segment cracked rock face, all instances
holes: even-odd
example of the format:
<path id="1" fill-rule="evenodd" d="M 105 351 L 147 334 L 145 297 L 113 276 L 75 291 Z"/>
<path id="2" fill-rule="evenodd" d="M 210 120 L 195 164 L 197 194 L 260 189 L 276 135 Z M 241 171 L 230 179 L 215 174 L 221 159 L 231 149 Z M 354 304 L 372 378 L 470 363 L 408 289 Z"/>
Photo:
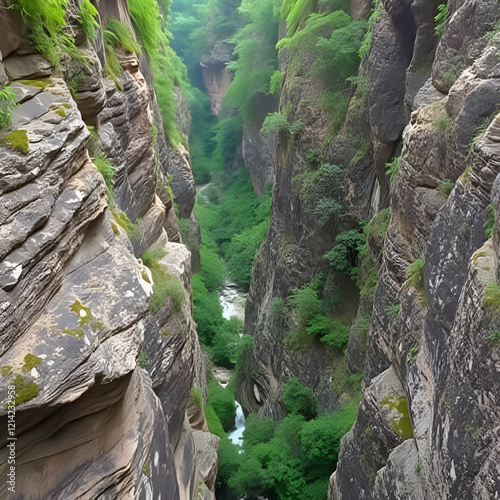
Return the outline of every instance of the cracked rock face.
<path id="1" fill-rule="evenodd" d="M 84 39 L 82 46 L 92 61 L 90 74 L 80 86 L 74 101 L 64 80 L 51 75 L 40 55 L 0 44 L 5 59 L 0 67 L 11 78 L 32 78 L 12 84 L 19 106 L 13 113 L 11 126 L 0 133 L 0 424 L 7 428 L 8 387 L 15 385 L 17 494 L 24 498 L 191 498 L 196 488 L 213 497 L 218 439 L 208 433 L 203 415 L 194 432 L 185 416 L 193 383 L 206 394 L 205 367 L 192 316 L 191 255 L 185 246 L 171 239 L 180 239 L 172 200 L 153 184 L 156 162 L 151 131 L 154 94 L 139 69 L 138 56 L 119 51 L 123 92 L 103 76 L 104 61 Z M 165 255 L 158 264 L 183 297 L 179 308 L 168 293 L 159 310 L 152 311 L 151 302 L 156 277 L 133 253 L 141 254 L 149 248 L 160 249 Z M 117 169 L 114 212 L 107 207 L 105 182 L 88 153 L 102 147 Z M 126 2 L 107 0 L 98 4 L 104 17 L 112 15 L 131 25 Z M 176 190 L 187 200 L 183 209 L 187 217 L 191 216 L 192 177 L 189 165 Z M 118 223 L 121 210 L 142 222 L 140 238 L 132 242 L 125 227 Z M 8 473 L 6 446 L 0 451 L 0 473 Z M 86 123 L 95 125 L 97 135 L 91 139 Z M 7 496 L 6 482 L 0 485 L 0 496 Z M 188 151 L 182 151 L 183 162 L 189 163 Z M 1 12 L 0 25 L 6 20 Z"/>
<path id="2" fill-rule="evenodd" d="M 434 88 L 427 82 L 414 100 L 415 109 L 403 135 L 403 150 L 399 173 L 391 188 L 391 220 L 384 244 L 384 252 L 368 339 L 363 397 L 355 425 L 342 441 L 337 470 L 330 480 L 329 498 L 495 498 L 499 489 L 498 470 L 493 464 L 498 462 L 498 359 L 498 344 L 487 340 L 497 328 L 497 315 L 484 300 L 486 287 L 498 278 L 498 224 L 491 239 L 487 239 L 484 228 L 487 217 L 486 208 L 491 201 L 498 217 L 499 125 L 492 106 L 497 101 L 498 57 L 493 55 L 499 49 L 497 36 L 487 48 L 481 39 L 468 47 L 481 47 L 478 53 L 468 59 L 461 53 L 461 42 L 453 49 L 465 63 L 451 89 L 436 83 L 436 71 L 454 58 L 449 54 L 451 39 L 474 19 L 497 7 L 487 2 L 466 1 L 456 5 L 449 29 L 440 41 L 433 72 Z M 373 404 L 373 395 L 388 370 L 392 371 L 407 402 L 412 432 L 402 443 L 387 440 L 387 421 L 382 434 L 374 423 L 383 420 L 384 412 Z M 423 290 L 408 286 L 406 270 L 417 258 L 423 258 Z M 486 117 L 493 121 L 467 152 L 478 125 Z M 452 179 L 454 187 L 448 197 L 439 192 L 440 179 Z M 389 318 L 385 309 L 391 303 L 398 303 L 402 310 L 397 318 Z M 368 463 L 366 453 L 370 446 L 383 453 L 370 455 L 378 458 Z M 473 29 L 484 29 L 477 25 L 463 36 L 480 36 Z M 447 97 L 436 89 L 450 91 Z"/>

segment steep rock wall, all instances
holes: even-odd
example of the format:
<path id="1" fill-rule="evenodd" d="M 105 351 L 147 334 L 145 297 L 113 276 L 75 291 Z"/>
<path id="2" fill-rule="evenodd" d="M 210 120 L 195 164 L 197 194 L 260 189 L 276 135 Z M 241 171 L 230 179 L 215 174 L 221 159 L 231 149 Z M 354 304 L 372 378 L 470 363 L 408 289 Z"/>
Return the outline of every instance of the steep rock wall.
<path id="1" fill-rule="evenodd" d="M 498 346 L 486 340 L 495 327 L 495 314 L 483 304 L 485 286 L 498 278 L 498 249 L 496 237 L 486 241 L 484 226 L 487 218 L 486 208 L 492 195 L 497 212 L 497 193 L 494 182 L 499 172 L 497 117 L 477 145 L 470 150 L 469 144 L 481 122 L 495 117 L 498 95 L 497 66 L 498 35 L 488 47 L 484 35 L 500 15 L 495 2 L 464 1 L 454 9 L 446 32 L 439 42 L 430 80 L 414 95 L 411 119 L 404 132 L 400 171 L 390 190 L 391 221 L 384 245 L 384 252 L 368 338 L 363 398 L 354 428 L 343 438 L 337 471 L 331 476 L 329 498 L 494 498 L 499 491 L 498 474 L 491 466 L 498 458 Z M 389 401 L 395 395 L 408 406 L 395 419 L 409 418 L 413 432 L 403 441 L 394 439 L 398 429 L 393 416 L 383 417 L 395 407 Z M 417 290 L 408 284 L 407 267 L 419 258 L 424 260 L 423 275 L 425 290 Z M 448 199 L 438 189 L 442 179 L 450 179 L 456 184 Z M 457 72 L 448 86 L 443 83 L 443 68 L 452 68 Z M 395 317 L 388 317 L 387 306 L 398 303 L 401 312 Z M 429 19 L 434 15 L 414 1 L 412 6 Z M 380 383 L 390 374 L 396 385 Z M 384 3 L 389 14 L 397 2 Z M 464 38 L 471 37 L 466 47 L 460 44 Z M 417 36 L 412 65 L 419 45 Z M 406 100 L 411 98 L 407 85 Z"/>
<path id="2" fill-rule="evenodd" d="M 1 372 L 0 389 L 2 429 L 7 429 L 6 405 L 10 384 L 16 386 L 16 494 L 25 498 L 192 498 L 201 492 L 212 499 L 215 482 L 217 438 L 206 432 L 203 416 L 193 419 L 194 430 L 186 415 L 196 413 L 188 399 L 193 383 L 206 392 L 204 364 L 192 316 L 190 251 L 168 236 L 177 226 L 171 198 L 162 188 L 162 174 L 158 172 L 152 133 L 152 108 L 157 107 L 151 85 L 139 70 L 139 59 L 133 54 L 116 51 L 123 69 L 120 79 L 122 90 L 104 76 L 100 34 L 92 47 L 76 25 L 72 25 L 80 47 L 92 61 L 74 99 L 64 79 L 57 77 L 50 66 L 39 54 L 23 54 L 19 47 L 30 46 L 15 11 L 2 20 L 21 40 L 3 51 L 2 73 L 25 82 L 11 82 L 20 105 L 14 112 L 10 128 L 2 131 L 0 147 L 0 230 L 1 236 L 0 275 Z M 158 264 L 182 290 L 177 303 L 167 294 L 166 303 L 153 313 L 150 304 L 154 277 L 137 256 L 152 246 L 164 250 L 165 256 Z M 102 149 L 117 168 L 114 213 L 107 207 L 105 182 L 91 160 L 96 148 Z M 98 1 L 101 19 L 117 18 L 131 26 L 126 2 Z M 131 241 L 119 210 L 123 210 L 132 221 L 141 220 L 140 233 Z M 5 432 L 1 433 L 0 469 L 5 476 L 8 470 Z M 14 130 L 22 142 L 8 140 Z M 7 496 L 5 481 L 1 486 L 1 497 Z M 185 182 L 192 185 L 192 177 L 185 173 Z M 92 138 L 86 123 L 95 127 Z M 47 77 L 42 83 L 33 78 Z"/>

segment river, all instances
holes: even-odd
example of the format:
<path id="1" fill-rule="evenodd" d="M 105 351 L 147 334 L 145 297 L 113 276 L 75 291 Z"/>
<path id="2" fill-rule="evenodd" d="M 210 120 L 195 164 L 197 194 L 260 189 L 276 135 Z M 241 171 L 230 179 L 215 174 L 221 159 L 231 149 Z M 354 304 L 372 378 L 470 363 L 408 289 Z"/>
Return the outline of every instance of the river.
<path id="1" fill-rule="evenodd" d="M 245 306 L 248 294 L 242 290 L 240 286 L 228 280 L 226 280 L 223 286 L 219 291 L 219 299 L 223 309 L 223 317 L 228 320 L 233 316 L 243 321 L 245 317 Z"/>

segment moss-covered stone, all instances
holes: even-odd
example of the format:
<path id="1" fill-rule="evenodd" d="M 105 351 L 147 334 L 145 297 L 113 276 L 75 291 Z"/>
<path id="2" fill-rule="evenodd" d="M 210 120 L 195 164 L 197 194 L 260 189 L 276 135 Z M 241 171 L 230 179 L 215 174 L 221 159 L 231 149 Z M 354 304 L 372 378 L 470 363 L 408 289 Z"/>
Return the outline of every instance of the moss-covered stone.
<path id="1" fill-rule="evenodd" d="M 29 150 L 29 143 L 27 134 L 27 130 L 16 130 L 3 138 L 2 141 L 4 143 L 23 154 L 28 154 Z"/>
<path id="2" fill-rule="evenodd" d="M 27 354 L 24 358 L 24 364 L 22 368 L 23 371 L 28 372 L 30 371 L 37 366 L 42 362 L 42 358 L 32 354 Z"/>
<path id="3" fill-rule="evenodd" d="M 29 86 L 36 87 L 44 89 L 53 83 L 50 79 L 39 79 L 37 80 L 17 80 L 17 84 L 18 83 Z"/>
<path id="4" fill-rule="evenodd" d="M 6 377 L 10 375 L 12 372 L 12 366 L 8 365 L 7 365 L 0 367 L 0 374 L 2 377 Z"/>
<path id="5" fill-rule="evenodd" d="M 393 430 L 401 437 L 406 440 L 413 438 L 413 431 L 406 397 L 393 396 L 384 398 L 381 402 L 382 405 L 387 407 L 389 410 L 393 410 L 393 414 L 391 422 Z"/>
<path id="6" fill-rule="evenodd" d="M 67 117 L 66 116 L 66 113 L 64 109 L 57 109 L 58 110 L 54 110 L 56 111 L 54 112 L 63 118 Z"/>
<path id="7" fill-rule="evenodd" d="M 117 225 L 116 224 L 112 222 L 111 225 L 112 228 L 115 235 L 119 236 L 120 234 L 120 232 Z"/>
<path id="8" fill-rule="evenodd" d="M 95 331 L 100 331 L 104 330 L 104 324 L 100 321 L 94 319 L 91 312 L 90 308 L 83 305 L 80 300 L 77 299 L 71 306 L 69 309 L 77 315 L 79 319 L 79 324 L 77 328 L 71 329 L 64 329 L 63 333 L 79 338 L 84 337 L 86 328 Z"/>
<path id="9" fill-rule="evenodd" d="M 10 384 L 15 386 L 15 406 L 18 406 L 27 402 L 33 399 L 39 395 L 39 385 L 30 379 L 19 374 L 12 380 Z"/>

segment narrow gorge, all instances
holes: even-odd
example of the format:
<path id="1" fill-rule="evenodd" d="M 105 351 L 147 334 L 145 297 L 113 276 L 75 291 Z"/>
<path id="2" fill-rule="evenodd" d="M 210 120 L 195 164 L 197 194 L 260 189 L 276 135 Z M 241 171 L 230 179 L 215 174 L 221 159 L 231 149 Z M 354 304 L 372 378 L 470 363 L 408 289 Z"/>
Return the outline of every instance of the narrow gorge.
<path id="1" fill-rule="evenodd" d="M 65 0 L 0 0 L 0 472 L 0 499 L 317 500 L 494 500 L 500 496 L 500 5 L 496 0 Z"/>

